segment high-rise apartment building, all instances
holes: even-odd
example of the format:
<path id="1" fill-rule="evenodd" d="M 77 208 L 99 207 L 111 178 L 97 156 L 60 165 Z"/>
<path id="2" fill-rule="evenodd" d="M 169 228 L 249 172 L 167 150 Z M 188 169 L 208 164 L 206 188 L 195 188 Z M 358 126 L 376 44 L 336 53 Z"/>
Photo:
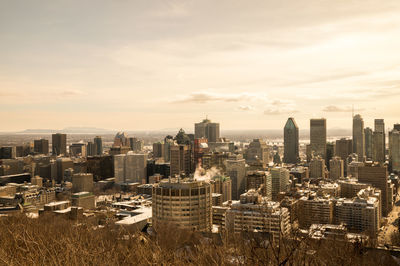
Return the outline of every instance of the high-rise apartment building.
<path id="1" fill-rule="evenodd" d="M 287 121 L 284 128 L 284 157 L 283 159 L 284 163 L 290 163 L 294 164 L 298 162 L 299 160 L 299 129 L 294 119 L 295 118 L 290 117 Z"/>
<path id="2" fill-rule="evenodd" d="M 82 157 L 86 157 L 87 155 L 86 148 L 86 144 L 82 143 L 74 143 L 69 146 L 69 152 L 71 156 L 77 157 L 81 156 Z"/>
<path id="3" fill-rule="evenodd" d="M 191 155 L 190 146 L 188 145 L 178 144 L 180 145 L 174 145 L 170 147 L 170 173 L 171 177 L 174 177 L 175 175 L 179 175 L 183 173 L 187 176 L 189 176 L 192 171 L 191 166 Z"/>
<path id="4" fill-rule="evenodd" d="M 52 154 L 55 155 L 66 155 L 67 151 L 67 147 L 66 142 L 67 137 L 66 134 L 56 133 L 58 134 L 52 134 Z"/>
<path id="5" fill-rule="evenodd" d="M 351 199 L 346 199 L 342 198 L 337 201 L 335 208 L 335 219 L 337 223 L 344 223 L 349 230 L 359 232 L 365 233 L 369 235 L 376 235 L 380 227 L 379 202 L 378 198 L 372 197 L 362 197 L 362 192 L 358 197 Z"/>
<path id="6" fill-rule="evenodd" d="M 46 139 L 40 139 L 38 140 L 34 140 L 34 152 L 40 154 L 48 154 L 49 152 L 49 141 Z"/>
<path id="7" fill-rule="evenodd" d="M 272 200 L 276 200 L 279 193 L 281 192 L 285 192 L 288 190 L 289 186 L 290 177 L 289 176 L 289 170 L 286 169 L 281 167 L 273 167 L 270 172 L 271 173 L 272 193 L 271 191 Z"/>
<path id="8" fill-rule="evenodd" d="M 329 176 L 331 180 L 336 180 L 341 178 L 344 177 L 344 164 L 343 160 L 339 157 L 334 157 L 329 161 L 330 167 L 330 169 Z"/>
<path id="9" fill-rule="evenodd" d="M 364 161 L 365 153 L 365 137 L 364 126 L 364 122 L 361 116 L 361 115 L 358 114 L 353 117 L 353 152 L 357 154 L 358 156 L 358 160 L 360 161 Z"/>
<path id="10" fill-rule="evenodd" d="M 226 220 L 225 225 L 226 229 L 230 232 L 262 232 L 272 234 L 273 240 L 277 240 L 282 236 L 287 236 L 290 232 L 291 229 L 290 224 L 290 215 L 287 208 L 280 207 L 279 203 L 277 202 L 268 201 L 266 197 L 261 197 L 256 191 L 251 190 L 240 196 L 240 202 L 234 202 L 228 210 L 226 210 L 225 219 Z"/>
<path id="11" fill-rule="evenodd" d="M 311 155 L 314 156 L 321 156 L 321 158 L 326 159 L 326 153 L 327 131 L 326 120 L 327 119 L 324 118 L 320 119 L 311 119 L 310 122 L 310 141 Z"/>
<path id="12" fill-rule="evenodd" d="M 212 227 L 212 191 L 210 183 L 202 181 L 196 181 L 188 178 L 182 179 L 171 178 L 169 179 L 161 180 L 161 182 L 153 185 L 152 192 L 152 220 L 154 228 L 168 224 L 172 224 L 184 229 L 202 231 L 211 231 Z"/>
<path id="13" fill-rule="evenodd" d="M 386 148 L 386 142 L 384 124 L 384 119 L 375 119 L 375 129 L 373 133 L 372 157 L 373 161 L 382 163 L 385 162 Z"/>
<path id="14" fill-rule="evenodd" d="M 208 119 L 204 119 L 203 121 L 199 123 L 195 123 L 195 134 L 194 138 L 196 139 L 201 138 L 207 138 L 209 143 L 210 142 L 216 142 L 219 140 L 220 136 L 220 127 L 219 123 L 213 123 L 209 120 Z"/>
<path id="15" fill-rule="evenodd" d="M 103 153 L 103 147 L 102 140 L 101 136 L 96 136 L 94 139 L 95 151 L 95 155 L 102 155 Z"/>
<path id="16" fill-rule="evenodd" d="M 343 161 L 346 161 L 348 156 L 353 153 L 352 150 L 353 149 L 352 146 L 353 146 L 352 141 L 351 139 L 342 138 L 338 140 L 336 140 L 335 151 L 335 156 L 339 156 Z"/>
<path id="17" fill-rule="evenodd" d="M 231 177 L 232 183 L 232 199 L 237 200 L 241 197 L 239 196 L 245 192 L 246 183 L 245 181 L 246 171 L 246 166 L 245 159 L 240 155 L 231 155 L 226 161 L 226 169 L 227 175 Z"/>
<path id="18" fill-rule="evenodd" d="M 299 213 L 298 220 L 300 228 L 307 229 L 313 224 L 333 224 L 334 206 L 333 202 L 329 199 L 320 198 L 316 197 L 307 197 L 305 196 L 299 199 Z"/>

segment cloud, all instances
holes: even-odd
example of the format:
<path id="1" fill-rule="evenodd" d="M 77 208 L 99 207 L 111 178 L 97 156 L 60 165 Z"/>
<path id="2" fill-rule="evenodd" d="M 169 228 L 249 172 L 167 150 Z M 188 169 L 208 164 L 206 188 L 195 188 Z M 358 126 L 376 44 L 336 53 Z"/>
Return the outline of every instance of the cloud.
<path id="1" fill-rule="evenodd" d="M 329 105 L 329 106 L 324 107 L 322 111 L 327 112 L 347 112 L 358 111 L 362 111 L 365 109 L 354 109 L 350 106 L 341 107 L 333 105 Z"/>
<path id="2" fill-rule="evenodd" d="M 243 111 L 250 111 L 255 109 L 253 106 L 249 105 L 241 105 L 236 109 Z"/>
<path id="3" fill-rule="evenodd" d="M 267 100 L 266 95 L 250 93 L 240 93 L 236 94 L 228 93 L 201 92 L 194 92 L 184 96 L 177 99 L 172 102 L 177 103 L 192 103 L 203 104 L 211 102 L 231 102 L 250 101 L 262 99 Z"/>
<path id="4" fill-rule="evenodd" d="M 73 90 L 73 89 L 71 90 L 64 90 L 58 93 L 58 95 L 65 96 L 76 96 L 85 95 L 86 93 L 82 91 L 78 90 Z"/>
<path id="5" fill-rule="evenodd" d="M 295 104 L 293 101 L 287 100 L 276 99 L 271 102 L 269 107 L 264 110 L 264 115 L 276 115 L 291 114 L 296 113 L 299 111 L 295 109 Z"/>
<path id="6" fill-rule="evenodd" d="M 269 108 L 265 110 L 264 111 L 264 115 L 281 115 L 285 114 L 290 115 L 288 114 L 298 113 L 298 110 L 285 108 Z"/>

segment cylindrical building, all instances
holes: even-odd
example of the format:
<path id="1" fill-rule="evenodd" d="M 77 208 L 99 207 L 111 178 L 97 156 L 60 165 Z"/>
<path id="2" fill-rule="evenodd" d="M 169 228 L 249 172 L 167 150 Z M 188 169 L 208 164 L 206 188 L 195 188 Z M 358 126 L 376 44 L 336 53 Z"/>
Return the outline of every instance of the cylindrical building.
<path id="1" fill-rule="evenodd" d="M 210 183 L 203 181 L 196 181 L 192 179 L 179 179 L 173 178 L 169 180 L 164 180 L 153 186 L 152 195 L 152 209 L 153 215 L 152 220 L 155 227 L 164 224 L 174 224 L 184 229 L 200 231 L 211 231 L 212 227 L 212 193 Z"/>

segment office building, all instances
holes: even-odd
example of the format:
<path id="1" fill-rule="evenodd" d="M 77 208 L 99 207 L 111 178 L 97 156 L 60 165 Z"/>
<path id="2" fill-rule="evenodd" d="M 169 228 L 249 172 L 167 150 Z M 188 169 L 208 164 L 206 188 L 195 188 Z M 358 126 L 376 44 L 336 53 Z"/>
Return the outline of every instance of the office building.
<path id="1" fill-rule="evenodd" d="M 166 162 L 170 162 L 171 145 L 172 146 L 174 145 L 174 141 L 172 136 L 168 136 L 164 138 L 164 161 Z"/>
<path id="2" fill-rule="evenodd" d="M 70 158 L 66 158 L 62 157 L 64 158 L 57 158 L 55 166 L 57 175 L 56 176 L 56 181 L 57 183 L 61 183 L 65 181 L 64 179 L 66 171 L 66 170 L 75 168 L 74 167 L 74 164 L 72 160 Z"/>
<path id="3" fill-rule="evenodd" d="M 389 132 L 389 161 L 391 168 L 391 170 L 396 172 L 399 173 L 400 171 L 400 130 L 396 129 L 395 127 L 393 130 Z M 399 124 L 399 129 L 400 129 L 400 125 Z"/>
<path id="4" fill-rule="evenodd" d="M 362 162 L 363 160 L 364 162 L 365 152 L 365 137 L 364 126 L 364 122 L 362 118 L 359 114 L 358 114 L 353 117 L 353 152 L 357 154 L 358 156 L 358 160 Z"/>
<path id="5" fill-rule="evenodd" d="M 195 139 L 204 138 L 208 139 L 208 142 L 216 142 L 219 140 L 220 136 L 220 127 L 219 123 L 213 123 L 209 120 L 205 118 L 202 122 L 198 123 L 195 124 L 195 133 L 194 137 Z"/>
<path id="6" fill-rule="evenodd" d="M 375 119 L 375 129 L 373 133 L 373 143 L 372 147 L 373 152 L 372 157 L 373 161 L 376 162 L 384 163 L 386 159 L 385 157 L 386 153 L 386 142 L 384 124 L 384 120 L 382 119 Z"/>
<path id="7" fill-rule="evenodd" d="M 177 144 L 179 145 L 174 145 L 170 147 L 170 176 L 173 177 L 176 175 L 184 174 L 188 177 L 192 171 L 191 166 L 191 156 L 190 147 L 189 145 Z"/>
<path id="8" fill-rule="evenodd" d="M 232 182 L 232 199 L 235 200 L 239 200 L 241 193 L 242 195 L 245 191 L 246 183 L 245 179 L 246 175 L 246 166 L 245 159 L 240 155 L 231 155 L 226 161 L 226 169 L 227 175 L 231 178 Z"/>
<path id="9" fill-rule="evenodd" d="M 131 151 L 126 154 L 114 155 L 114 172 L 115 182 L 119 184 L 134 183 L 142 183 L 146 181 L 147 173 L 147 154 L 138 153 L 134 153 Z"/>
<path id="10" fill-rule="evenodd" d="M 275 167 L 270 170 L 271 176 L 272 190 L 271 192 L 272 200 L 277 200 L 277 197 L 280 192 L 285 192 L 289 189 L 290 185 L 289 180 L 290 182 L 289 172 L 290 171 L 286 169 L 281 167 Z"/>
<path id="11" fill-rule="evenodd" d="M 344 177 L 344 164 L 343 160 L 339 157 L 335 156 L 329 162 L 330 167 L 329 176 L 331 180 L 336 180 L 341 178 Z"/>
<path id="12" fill-rule="evenodd" d="M 201 231 L 211 231 L 212 227 L 212 191 L 210 183 L 202 181 L 196 181 L 188 178 L 182 179 L 171 178 L 163 180 L 159 183 L 153 185 L 152 192 L 152 218 L 153 226 L 156 228 L 169 224 L 175 225 L 183 229 Z"/>
<path id="13" fill-rule="evenodd" d="M 113 146 L 116 147 L 126 146 L 130 146 L 129 144 L 128 135 L 124 132 L 118 132 L 115 137 Z"/>
<path id="14" fill-rule="evenodd" d="M 86 149 L 86 145 L 83 143 L 74 143 L 70 145 L 69 150 L 70 156 L 75 157 L 86 157 L 87 155 Z"/>
<path id="15" fill-rule="evenodd" d="M 143 149 L 144 143 L 143 141 L 133 137 L 131 138 L 129 138 L 128 141 L 129 145 L 127 146 L 130 146 L 131 150 L 135 152 L 141 152 Z"/>
<path id="16" fill-rule="evenodd" d="M 323 159 L 326 159 L 326 153 L 327 149 L 326 145 L 327 141 L 327 129 L 326 120 L 327 119 L 324 118 L 320 119 L 311 119 L 310 122 L 310 142 L 311 156 L 314 157 L 319 156 Z"/>
<path id="17" fill-rule="evenodd" d="M 217 193 L 221 195 L 221 201 L 224 202 L 232 200 L 232 182 L 229 176 L 222 175 L 218 175 L 213 177 L 210 181 L 211 186 L 212 190 L 212 193 Z"/>
<path id="18" fill-rule="evenodd" d="M 393 193 L 393 187 L 388 181 L 388 174 L 386 166 L 382 166 L 376 163 L 366 162 L 364 166 L 360 166 L 358 169 L 358 182 L 363 183 L 369 184 L 381 190 L 382 200 L 381 205 L 382 215 L 386 217 L 391 210 L 393 206 L 389 203 L 393 201 L 392 200 L 389 195 Z"/>
<path id="19" fill-rule="evenodd" d="M 87 156 L 90 157 L 88 156 L 93 156 L 97 155 L 96 148 L 95 144 L 93 142 L 89 141 L 87 144 L 86 149 Z"/>
<path id="20" fill-rule="evenodd" d="M 153 143 L 153 158 L 162 158 L 164 154 L 164 144 L 160 142 L 155 142 L 157 143 Z"/>
<path id="21" fill-rule="evenodd" d="M 246 158 L 246 162 L 249 163 L 255 162 L 259 160 L 263 163 L 264 167 L 271 161 L 269 150 L 268 146 L 267 146 L 266 142 L 259 139 L 254 139 L 249 145 L 247 149 L 245 154 Z"/>
<path id="22" fill-rule="evenodd" d="M 55 155 L 66 155 L 67 153 L 67 146 L 66 141 L 67 137 L 66 134 L 56 133 L 58 134 L 52 134 L 52 154 Z"/>
<path id="23" fill-rule="evenodd" d="M 299 160 L 299 129 L 294 119 L 295 118 L 290 117 L 287 121 L 284 128 L 284 155 L 283 162 L 286 163 L 296 164 Z"/>
<path id="24" fill-rule="evenodd" d="M 203 164 L 202 160 L 204 155 L 208 153 L 209 152 L 208 141 L 206 138 L 202 138 L 198 139 L 195 139 L 194 142 L 193 162 L 194 169 L 195 167 L 196 169 L 198 165 L 202 166 Z"/>
<path id="25" fill-rule="evenodd" d="M 325 178 L 325 173 L 326 169 L 325 164 L 325 160 L 318 156 L 311 159 L 311 161 L 309 165 L 309 174 L 310 178 Z"/>
<path id="26" fill-rule="evenodd" d="M 84 192 L 93 192 L 93 174 L 87 173 L 80 173 L 78 174 L 74 174 L 72 177 L 72 191 L 73 193 Z"/>
<path id="27" fill-rule="evenodd" d="M 368 127 L 364 129 L 365 139 L 365 150 L 366 160 L 372 160 L 373 156 L 373 130 L 370 128 Z"/>
<path id="28" fill-rule="evenodd" d="M 43 154 L 47 155 L 49 152 L 49 141 L 46 139 L 40 139 L 38 140 L 34 140 L 34 152 L 37 154 Z"/>
<path id="29" fill-rule="evenodd" d="M 102 155 L 103 153 L 103 145 L 101 136 L 97 136 L 94 138 L 95 152 L 96 152 L 95 155 Z"/>
<path id="30" fill-rule="evenodd" d="M 248 171 L 246 175 L 246 191 L 253 190 L 257 191 L 262 197 L 266 197 L 268 201 L 269 200 L 272 200 L 272 180 L 271 173 L 266 171 Z"/>

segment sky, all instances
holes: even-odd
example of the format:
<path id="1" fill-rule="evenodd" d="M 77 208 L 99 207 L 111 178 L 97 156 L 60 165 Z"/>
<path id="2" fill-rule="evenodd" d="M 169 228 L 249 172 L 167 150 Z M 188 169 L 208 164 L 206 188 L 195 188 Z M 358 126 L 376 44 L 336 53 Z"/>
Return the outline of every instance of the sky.
<path id="1" fill-rule="evenodd" d="M 38 0 L 34 1 L 0 0 L 0 131 L 46 128 L 59 129 L 72 126 L 94 127 L 123 130 L 148 130 L 184 128 L 193 130 L 193 124 L 206 117 L 221 124 L 221 129 L 281 129 L 290 115 L 295 118 L 300 128 L 309 128 L 309 118 L 325 117 L 329 128 L 351 128 L 352 108 L 363 116 L 366 126 L 373 126 L 374 118 L 384 118 L 387 128 L 400 121 L 400 1 L 338 0 L 334 1 L 310 0 L 260 0 L 178 1 L 80 0 Z"/>

